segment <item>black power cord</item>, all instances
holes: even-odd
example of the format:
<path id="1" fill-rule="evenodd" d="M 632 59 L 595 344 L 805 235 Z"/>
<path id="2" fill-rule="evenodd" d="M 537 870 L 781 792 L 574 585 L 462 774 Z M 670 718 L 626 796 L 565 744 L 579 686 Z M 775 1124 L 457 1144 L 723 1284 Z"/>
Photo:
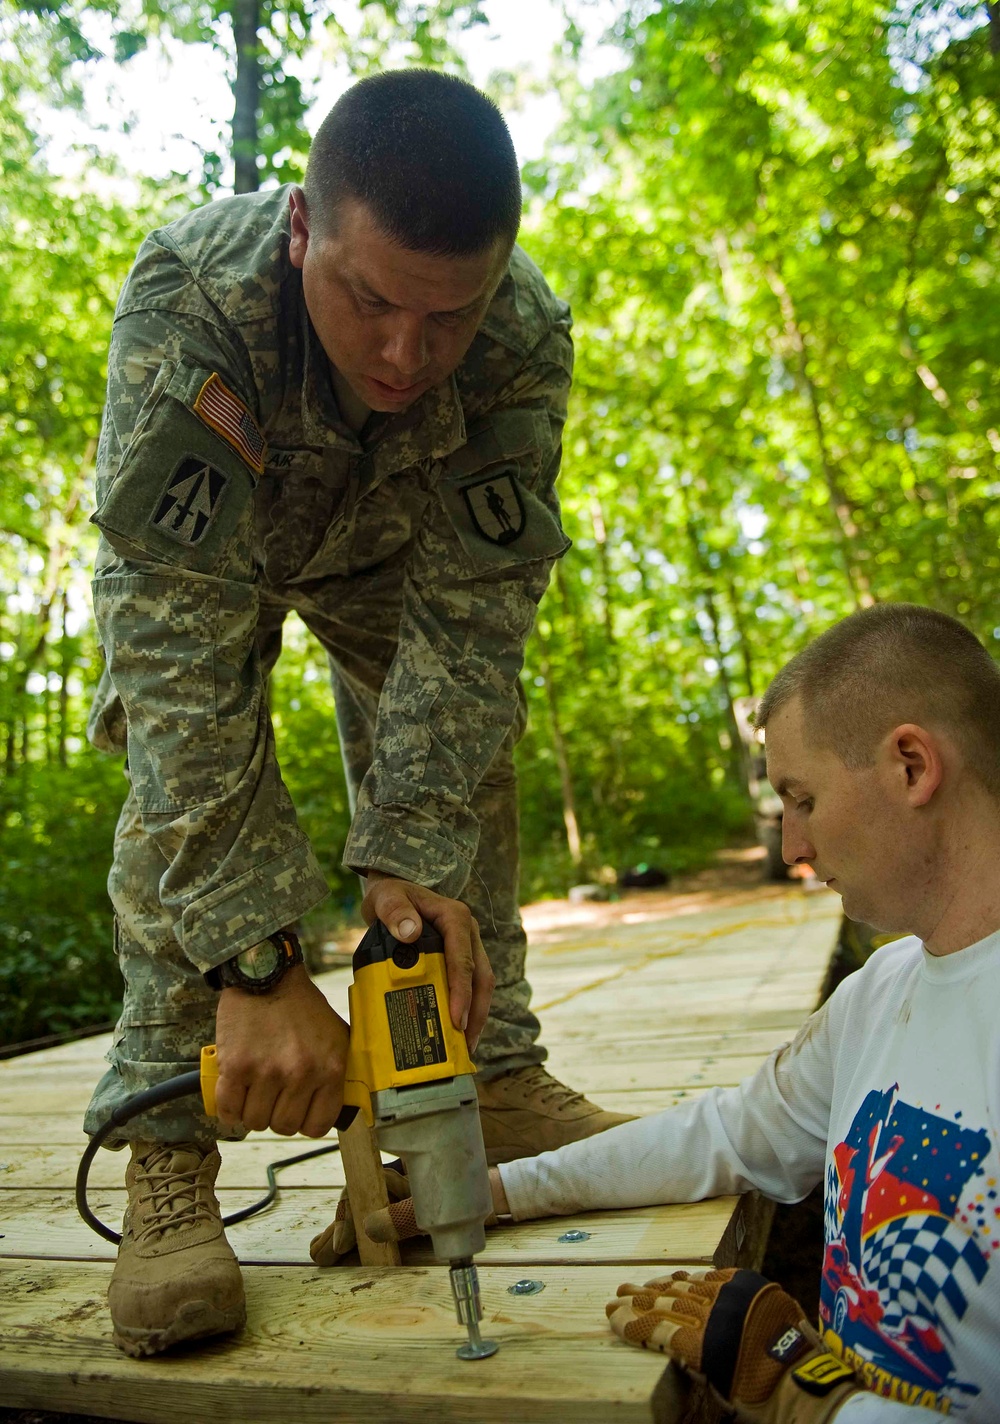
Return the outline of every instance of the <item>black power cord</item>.
<path id="1" fill-rule="evenodd" d="M 184 1096 L 201 1091 L 200 1071 L 196 1069 L 176 1076 L 133 1095 L 114 1109 L 108 1120 L 91 1138 L 81 1158 L 77 1174 L 75 1193 L 78 1211 L 85 1223 L 100 1236 L 113 1244 L 120 1244 L 122 1236 L 99 1220 L 89 1207 L 87 1189 L 90 1166 L 97 1152 L 112 1132 L 139 1114 Z M 268 1191 L 259 1201 L 224 1218 L 223 1224 L 227 1226 L 243 1221 L 265 1209 L 275 1201 L 278 1189 L 276 1173 L 284 1168 L 320 1156 L 339 1152 L 339 1143 L 330 1144 L 269 1163 L 266 1168 Z M 335 1126 L 345 1128 L 354 1117 L 356 1109 L 346 1108 Z"/>

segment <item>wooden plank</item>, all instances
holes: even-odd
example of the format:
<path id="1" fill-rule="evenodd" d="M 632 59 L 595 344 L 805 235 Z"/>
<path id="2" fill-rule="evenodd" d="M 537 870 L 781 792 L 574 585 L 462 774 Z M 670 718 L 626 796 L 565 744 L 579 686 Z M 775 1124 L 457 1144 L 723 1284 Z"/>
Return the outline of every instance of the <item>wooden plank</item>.
<path id="1" fill-rule="evenodd" d="M 42 1186 L 46 1189 L 68 1189 L 74 1186 L 79 1158 L 86 1140 L 81 1133 L 77 1139 L 66 1142 L 46 1137 L 40 1142 L 20 1142 L 0 1135 L 0 1191 L 20 1187 Z M 221 1143 L 222 1165 L 219 1176 L 219 1187 L 228 1189 L 241 1188 L 252 1194 L 263 1195 L 267 1188 L 266 1170 L 268 1165 L 300 1154 L 322 1144 L 303 1138 L 294 1139 L 255 1135 L 243 1143 Z M 278 1175 L 279 1190 L 286 1192 L 297 1187 L 342 1188 L 345 1178 L 339 1150 L 283 1170 Z M 91 1165 L 89 1177 L 91 1190 L 122 1186 L 128 1158 L 125 1152 L 100 1151 Z"/>
<path id="2" fill-rule="evenodd" d="M 741 1053 L 737 1034 L 732 1031 L 725 1052 L 713 1050 L 698 1055 L 675 1052 L 672 1044 L 661 1045 L 647 1027 L 637 1024 L 626 1003 L 619 1008 L 626 1020 L 632 1019 L 632 1031 L 616 1041 L 557 1040 L 550 1049 L 550 1068 L 583 1092 L 618 1091 L 634 1086 L 649 1088 L 686 1087 L 709 1081 L 729 1086 L 755 1070 L 771 1047 L 787 1041 L 804 1018 L 801 1008 L 792 1011 L 787 1027 L 747 1030 L 754 1045 L 750 1052 Z M 30 1117 L 47 1121 L 52 1114 L 71 1115 L 81 1121 L 93 1087 L 90 1082 L 80 1083 L 79 1071 L 62 1068 L 9 1081 L 4 1119 Z M 766 1035 L 771 1041 L 768 1049 L 759 1049 L 755 1043 Z M 713 1000 L 706 988 L 705 1002 Z M 642 1002 L 641 986 L 636 989 Z"/>
<path id="3" fill-rule="evenodd" d="M 341 1158 L 348 1189 L 361 1263 L 367 1266 L 400 1266 L 401 1258 L 398 1244 L 394 1242 L 380 1242 L 372 1240 L 364 1229 L 364 1221 L 370 1213 L 388 1207 L 388 1194 L 376 1135 L 359 1111 L 349 1129 L 338 1133 Z"/>
<path id="4" fill-rule="evenodd" d="M 755 1055 L 762 1059 L 775 1047 L 787 1041 L 790 1035 L 781 1027 L 758 1027 L 752 1030 L 730 1026 L 723 1029 L 692 1031 L 686 1023 L 672 1031 L 666 1026 L 643 1021 L 630 1023 L 617 1032 L 604 1015 L 580 1015 L 581 1022 L 574 1021 L 560 1030 L 557 1048 L 570 1050 L 582 1045 L 591 1044 L 597 1052 L 607 1047 L 623 1046 L 629 1053 L 641 1053 L 645 1048 L 656 1046 L 660 1056 L 691 1056 L 696 1053 L 707 1053 L 722 1057 L 738 1055 Z M 4 1117 L 0 1114 L 0 1141 L 4 1132 Z"/>
<path id="5" fill-rule="evenodd" d="M 624 1278 L 619 1267 L 588 1266 L 545 1270 L 543 1293 L 522 1298 L 508 1293 L 522 1271 L 490 1267 L 480 1272 L 486 1331 L 502 1348 L 490 1361 L 462 1362 L 453 1353 L 461 1339 L 445 1272 L 418 1268 L 359 1268 L 310 1273 L 287 1268 L 246 1270 L 248 1325 L 239 1338 L 144 1361 L 130 1360 L 113 1347 L 104 1299 L 110 1271 L 105 1265 L 54 1266 L 42 1264 L 5 1269 L 0 1299 L 0 1396 L 7 1406 L 70 1410 L 154 1424 L 289 1424 L 441 1424 L 442 1419 L 467 1424 L 540 1424 L 651 1424 L 680 1417 L 683 1396 L 670 1370 L 665 1386 L 663 1358 L 626 1346 L 609 1331 L 603 1307 Z"/>
<path id="6" fill-rule="evenodd" d="M 622 1346 L 607 1329 L 602 1305 L 623 1279 L 646 1280 L 679 1265 L 759 1265 L 771 1207 L 757 1196 L 527 1223 L 489 1232 L 481 1262 L 488 1333 L 503 1344 L 495 1360 L 469 1366 L 453 1359 L 462 1332 L 454 1319 L 445 1269 L 431 1262 L 427 1243 L 405 1246 L 402 1268 L 314 1268 L 308 1261 L 308 1240 L 333 1217 L 344 1173 L 337 1153 L 288 1170 L 277 1206 L 231 1230 L 248 1282 L 250 1325 L 245 1337 L 150 1361 L 129 1361 L 112 1348 L 104 1298 L 113 1250 L 79 1223 L 70 1192 L 83 1139 L 79 1122 L 112 1036 L 106 1035 L 0 1063 L 0 1398 L 6 1404 L 64 1409 L 164 1424 L 201 1424 L 206 1417 L 264 1424 L 281 1419 L 490 1424 L 494 1421 L 646 1421 L 675 1424 L 684 1408 L 675 1377 L 658 1359 Z M 611 1109 L 653 1112 L 737 1079 L 793 1035 L 812 1006 L 827 962 L 840 907 L 835 896 L 805 897 L 789 886 L 711 903 L 704 897 L 637 899 L 625 906 L 578 907 L 535 908 L 546 928 L 534 935 L 529 968 L 555 1072 Z M 222 1147 L 221 1195 L 227 1212 L 263 1194 L 266 1164 L 314 1145 L 268 1133 Z M 121 1221 L 124 1155 L 100 1153 L 93 1169 L 93 1204 L 110 1224 Z M 350 972 L 340 968 L 318 980 L 331 1002 L 343 1013 Z M 546 1282 L 540 1297 L 509 1297 L 506 1286 L 525 1274 Z M 591 1233 L 584 1242 L 559 1242 L 573 1228 Z"/>
<path id="7" fill-rule="evenodd" d="M 622 1261 L 656 1262 L 664 1259 L 711 1263 L 739 1200 L 733 1196 L 687 1204 L 602 1212 L 504 1226 L 488 1231 L 486 1248 L 477 1260 L 498 1265 Z M 117 1249 L 89 1230 L 78 1216 L 71 1193 L 23 1189 L 0 1193 L 0 1257 L 97 1261 L 113 1261 Z M 300 1190 L 285 1194 L 266 1211 L 231 1228 L 230 1241 L 241 1262 L 268 1265 L 309 1265 L 308 1242 L 334 1218 L 339 1190 Z M 124 1189 L 91 1192 L 91 1207 L 101 1219 L 118 1230 L 126 1199 Z M 224 1215 L 250 1204 L 257 1194 L 239 1190 L 219 1192 Z M 429 1248 L 414 1243 L 405 1247 L 407 1260 L 430 1261 Z M 561 1243 L 558 1237 L 576 1228 L 591 1233 L 585 1243 Z"/>
<path id="8" fill-rule="evenodd" d="M 734 1085 L 756 1070 L 765 1055 L 741 1057 L 675 1059 L 624 1055 L 617 1061 L 591 1061 L 583 1050 L 571 1053 L 560 1045 L 552 1051 L 547 1065 L 554 1075 L 588 1095 L 636 1088 L 655 1089 Z"/>
<path id="9" fill-rule="evenodd" d="M 18 1143 L 50 1144 L 82 1150 L 86 1142 L 79 1117 L 74 1112 L 53 1114 L 40 1123 L 35 1123 L 26 1114 L 0 1113 L 0 1153 L 5 1144 Z M 320 1140 L 282 1135 L 268 1131 L 254 1133 L 243 1141 L 224 1143 L 222 1148 L 228 1152 L 245 1151 L 258 1145 L 266 1152 L 275 1147 L 267 1158 L 291 1154 L 299 1150 L 305 1151 L 311 1142 L 319 1146 L 334 1139 L 330 1138 Z M 99 1157 L 121 1160 L 120 1154 L 103 1150 Z"/>

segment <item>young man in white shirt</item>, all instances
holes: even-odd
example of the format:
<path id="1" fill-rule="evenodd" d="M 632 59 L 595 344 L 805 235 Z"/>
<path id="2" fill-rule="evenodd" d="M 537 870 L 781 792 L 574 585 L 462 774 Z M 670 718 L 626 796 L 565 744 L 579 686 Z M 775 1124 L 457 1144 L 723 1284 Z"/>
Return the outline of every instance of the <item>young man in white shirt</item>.
<path id="1" fill-rule="evenodd" d="M 755 1188 L 779 1202 L 794 1202 L 825 1181 L 825 1247 L 818 1337 L 788 1295 L 750 1271 L 711 1273 L 708 1278 L 625 1286 L 608 1310 L 612 1326 L 626 1340 L 661 1350 L 710 1382 L 744 1420 L 906 1424 L 930 1410 L 979 1424 L 1000 1419 L 1000 1154 L 1000 669 L 963 625 L 929 608 L 890 603 L 859 612 L 827 631 L 782 669 L 759 706 L 757 725 L 766 728 L 768 775 L 784 804 L 784 856 L 789 863 L 806 863 L 842 897 L 847 915 L 906 937 L 885 945 L 810 1018 L 796 1038 L 744 1082 L 563 1148 L 493 1169 L 495 1205 L 516 1219 L 691 1200 Z"/>

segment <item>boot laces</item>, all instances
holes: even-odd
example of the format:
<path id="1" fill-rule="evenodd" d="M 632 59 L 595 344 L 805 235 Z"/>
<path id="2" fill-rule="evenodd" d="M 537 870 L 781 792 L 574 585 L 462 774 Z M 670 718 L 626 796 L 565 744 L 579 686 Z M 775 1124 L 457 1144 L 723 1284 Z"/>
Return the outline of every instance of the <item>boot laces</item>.
<path id="1" fill-rule="evenodd" d="M 162 1237 L 173 1231 L 195 1226 L 201 1222 L 214 1220 L 215 1214 L 206 1190 L 207 1184 L 200 1179 L 204 1166 L 204 1152 L 193 1143 L 159 1145 L 137 1162 L 136 1184 L 142 1196 L 148 1198 L 153 1215 L 134 1236 L 136 1242 Z M 183 1170 L 176 1169 L 173 1159 L 177 1153 L 198 1154 L 201 1159 L 196 1166 Z"/>
<path id="2" fill-rule="evenodd" d="M 515 1077 L 536 1095 L 542 1105 L 558 1102 L 565 1107 L 584 1099 L 583 1093 L 573 1089 L 548 1073 L 542 1064 L 534 1064 L 513 1071 L 510 1076 Z"/>

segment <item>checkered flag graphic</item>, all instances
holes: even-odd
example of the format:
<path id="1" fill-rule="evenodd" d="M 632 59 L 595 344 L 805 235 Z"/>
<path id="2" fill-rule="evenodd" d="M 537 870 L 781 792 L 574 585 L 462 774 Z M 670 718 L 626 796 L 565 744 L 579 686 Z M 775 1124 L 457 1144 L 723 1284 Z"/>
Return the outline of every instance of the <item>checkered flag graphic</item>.
<path id="1" fill-rule="evenodd" d="M 862 1248 L 862 1272 L 869 1286 L 877 1290 L 886 1311 L 884 1325 L 890 1332 L 910 1316 L 932 1322 L 950 1317 L 958 1321 L 964 1315 L 970 1291 L 985 1275 L 989 1265 L 973 1237 L 943 1214 L 915 1213 L 894 1219 L 865 1238 Z"/>
<path id="2" fill-rule="evenodd" d="M 838 1210 L 838 1202 L 841 1186 L 839 1174 L 834 1164 L 831 1160 L 827 1165 L 824 1198 L 824 1221 L 825 1239 L 828 1243 L 835 1240 L 840 1235 L 840 1214 Z"/>

